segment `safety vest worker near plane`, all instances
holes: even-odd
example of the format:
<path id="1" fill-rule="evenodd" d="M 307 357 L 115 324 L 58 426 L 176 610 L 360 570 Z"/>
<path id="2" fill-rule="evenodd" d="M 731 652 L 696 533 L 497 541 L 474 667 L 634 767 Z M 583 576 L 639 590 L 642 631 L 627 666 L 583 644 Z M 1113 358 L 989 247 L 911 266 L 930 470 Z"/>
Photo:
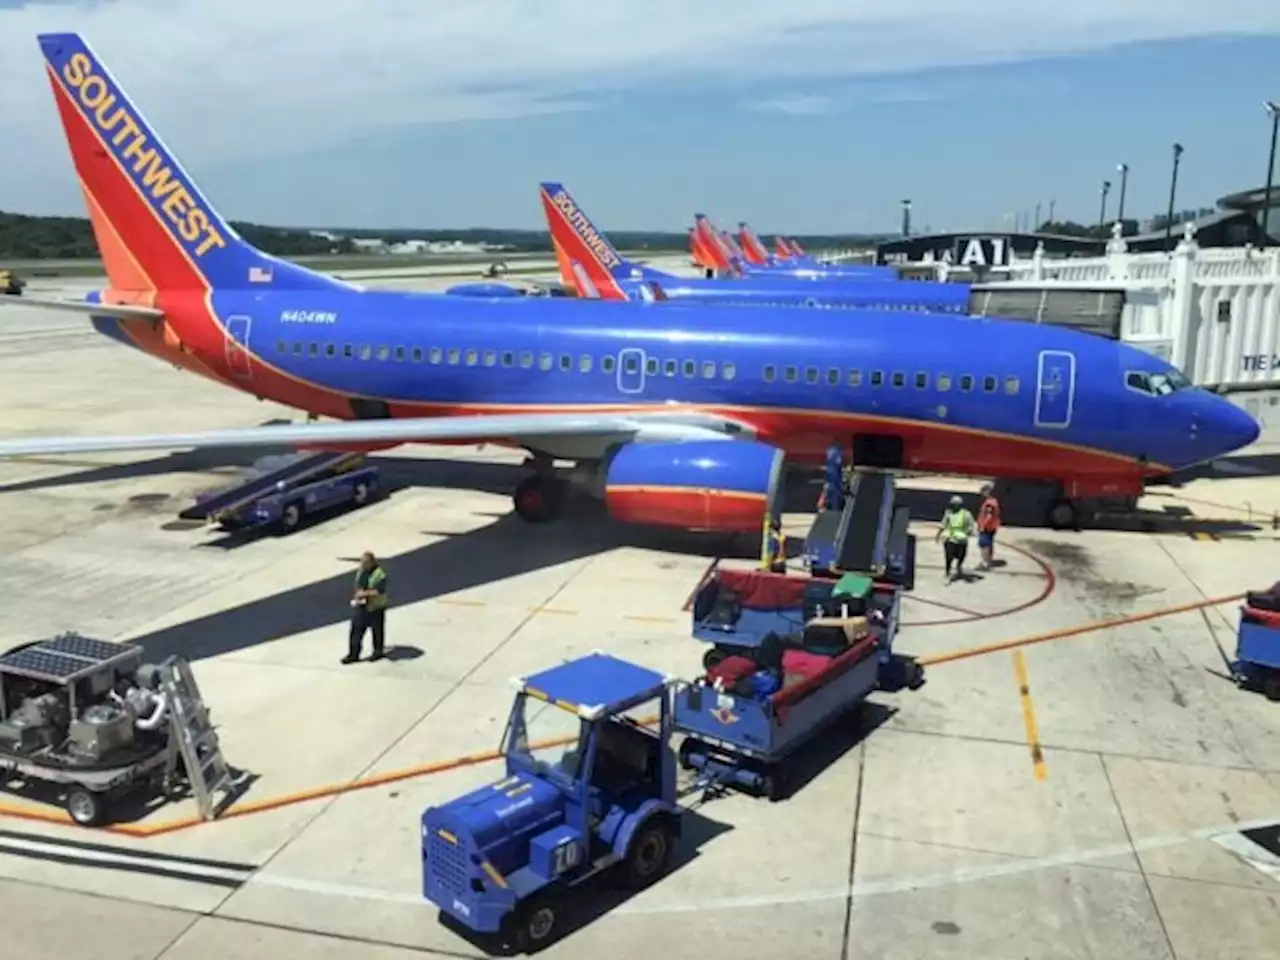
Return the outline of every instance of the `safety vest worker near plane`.
<path id="1" fill-rule="evenodd" d="M 362 556 L 354 581 L 348 655 L 341 660 L 342 664 L 352 664 L 360 659 L 365 631 L 372 632 L 372 647 L 371 662 L 381 660 L 385 655 L 385 615 L 388 604 L 387 575 L 371 552 L 366 551 Z"/>
<path id="2" fill-rule="evenodd" d="M 964 507 L 962 498 L 958 495 L 953 495 L 950 499 L 949 505 L 942 518 L 940 527 L 934 541 L 944 540 L 945 564 L 945 575 L 949 583 L 963 576 L 963 565 L 967 552 L 968 541 L 975 531 L 976 522 L 971 512 Z M 954 576 L 952 572 L 953 564 L 955 568 Z"/>
<path id="3" fill-rule="evenodd" d="M 843 454 L 840 444 L 832 443 L 826 451 L 824 487 L 819 503 L 819 509 L 834 510 L 843 510 L 844 485 Z"/>

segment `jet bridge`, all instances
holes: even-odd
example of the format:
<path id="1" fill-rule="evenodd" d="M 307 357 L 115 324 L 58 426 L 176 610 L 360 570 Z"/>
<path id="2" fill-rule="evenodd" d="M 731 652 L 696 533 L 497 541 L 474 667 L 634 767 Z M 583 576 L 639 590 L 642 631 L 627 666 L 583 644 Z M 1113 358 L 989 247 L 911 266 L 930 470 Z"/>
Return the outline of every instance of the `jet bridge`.
<path id="1" fill-rule="evenodd" d="M 1131 302 L 1131 294 L 1123 284 L 1084 284 L 1065 286 L 1060 283 L 1046 284 L 1031 282 L 996 282 L 973 284 L 970 294 L 969 312 L 972 316 L 1023 320 L 1066 327 L 1116 340 L 1121 339 L 1125 306 Z"/>
<path id="2" fill-rule="evenodd" d="M 806 539 L 804 556 L 812 576 L 838 577 L 848 573 L 861 574 L 909 589 L 914 587 L 915 538 L 907 532 L 911 514 L 908 507 L 895 505 L 895 487 L 892 473 L 879 470 L 859 469 L 854 471 L 842 511 L 824 510 L 819 512 Z"/>

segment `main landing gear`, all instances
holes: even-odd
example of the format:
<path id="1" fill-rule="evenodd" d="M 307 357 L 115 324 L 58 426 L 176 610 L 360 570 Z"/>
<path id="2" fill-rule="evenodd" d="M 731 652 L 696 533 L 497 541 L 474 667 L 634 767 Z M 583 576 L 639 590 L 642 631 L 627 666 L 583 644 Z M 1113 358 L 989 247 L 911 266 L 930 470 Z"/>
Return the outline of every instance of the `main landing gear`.
<path id="1" fill-rule="evenodd" d="M 1056 498 L 1050 502 L 1046 514 L 1047 525 L 1057 530 L 1079 529 L 1080 519 L 1080 512 L 1075 503 L 1065 498 Z"/>
<path id="2" fill-rule="evenodd" d="M 513 498 L 516 512 L 525 522 L 536 523 L 547 522 L 556 519 L 562 512 L 568 493 L 568 485 L 565 480 L 552 474 L 539 474 L 528 476 L 517 485 Z"/>

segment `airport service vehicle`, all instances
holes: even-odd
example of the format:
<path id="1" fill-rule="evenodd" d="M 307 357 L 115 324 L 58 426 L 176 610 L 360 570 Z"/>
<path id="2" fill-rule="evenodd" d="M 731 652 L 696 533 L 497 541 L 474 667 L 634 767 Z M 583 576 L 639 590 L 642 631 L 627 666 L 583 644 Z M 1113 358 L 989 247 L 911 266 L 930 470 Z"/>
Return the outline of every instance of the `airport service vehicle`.
<path id="1" fill-rule="evenodd" d="M 1250 593 L 1241 611 L 1237 634 L 1236 654 L 1231 669 L 1238 685 L 1261 690 L 1271 701 L 1280 701 L 1280 599 L 1274 591 L 1266 594 Z"/>
<path id="2" fill-rule="evenodd" d="M 895 582 L 909 591 L 914 585 L 916 538 L 908 533 L 910 510 L 906 505 L 895 506 L 894 475 L 885 471 L 855 469 L 841 510 L 819 510 L 805 542 L 804 560 L 811 576 L 839 578 L 847 573 L 858 573 Z"/>
<path id="3" fill-rule="evenodd" d="M 824 731 L 855 714 L 873 690 L 920 686 L 924 672 L 915 661 L 895 655 L 892 648 L 899 620 L 900 587 L 852 576 L 847 587 L 829 580 L 759 573 L 748 579 L 720 579 L 721 592 L 737 587 L 743 613 L 761 606 L 774 607 L 775 626 L 756 643 L 738 645 L 731 654 L 715 659 L 704 675 L 676 692 L 674 704 L 675 731 L 685 735 L 678 752 L 681 766 L 698 771 L 705 786 L 728 785 L 762 793 L 773 802 L 787 795 L 792 755 Z M 770 595 L 767 603 L 752 602 L 762 594 Z M 750 632 L 757 633 L 765 624 L 758 620 Z"/>
<path id="4" fill-rule="evenodd" d="M 477 934 L 498 934 L 520 951 L 536 950 L 555 937 L 563 898 L 607 868 L 622 867 L 630 886 L 640 889 L 667 873 L 681 829 L 681 807 L 677 804 L 675 756 L 671 747 L 670 680 L 655 672 L 601 652 L 564 663 L 520 681 L 501 746 L 507 774 L 501 780 L 422 813 L 423 896 L 456 922 Z M 569 744 L 548 749 L 537 742 L 537 708 L 567 722 Z M 657 730 L 650 729 L 634 715 L 642 707 L 658 714 Z"/>
<path id="5" fill-rule="evenodd" d="M 821 310 L 661 303 L 612 304 L 555 297 L 475 297 L 365 289 L 269 256 L 242 240 L 207 201 L 79 35 L 55 34 L 38 38 L 77 173 L 88 195 L 110 285 L 79 302 L 23 297 L 29 305 L 87 315 L 102 333 L 157 358 L 245 393 L 338 421 L 211 431 L 113 436 L 24 437 L 0 440 L 0 456 L 285 444 L 309 450 L 367 452 L 408 443 L 502 444 L 529 452 L 531 470 L 514 491 L 516 513 L 533 523 L 554 519 L 571 491 L 602 498 L 616 521 L 657 526 L 758 534 L 775 503 L 782 463 L 821 463 L 834 439 L 862 466 L 1052 483 L 1047 513 L 1068 526 L 1088 498 L 1137 496 L 1147 480 L 1246 446 L 1259 435 L 1258 422 L 1226 399 L 1193 387 L 1175 368 L 1148 353 L 1085 333 L 1021 322 L 913 313 L 907 338 L 900 310 L 847 311 L 836 325 Z M 575 233 L 566 251 L 582 265 L 595 255 Z"/>
<path id="6" fill-rule="evenodd" d="M 0 295 L 21 296 L 26 284 L 17 274 L 10 270 L 0 270 Z"/>
<path id="7" fill-rule="evenodd" d="M 228 531 L 274 527 L 284 534 L 294 532 L 305 519 L 348 505 L 363 506 L 378 494 L 380 487 L 379 468 L 365 464 L 362 456 L 357 454 L 320 452 L 285 455 L 260 459 L 248 478 L 228 488 L 200 496 L 195 504 L 178 514 L 182 520 L 204 520 Z"/>
<path id="8" fill-rule="evenodd" d="M 108 819 L 111 805 L 130 793 L 146 791 L 153 796 L 169 796 L 180 780 L 188 785 L 205 819 L 215 816 L 217 793 L 231 794 L 234 785 L 188 663 L 172 656 L 161 665 L 143 664 L 143 648 L 69 633 L 15 647 L 0 656 L 0 785 L 23 787 L 42 784 L 57 789 L 72 821 L 83 826 L 98 825 Z M 111 697 L 122 679 L 131 685 L 149 685 L 166 696 L 169 711 L 162 726 L 154 730 L 137 730 L 132 706 Z"/>
<path id="9" fill-rule="evenodd" d="M 802 279 L 775 272 L 729 280 L 682 277 L 635 263 L 622 256 L 561 183 L 545 182 L 540 185 L 540 196 L 564 286 L 575 288 L 579 295 L 617 301 L 635 299 L 655 283 L 662 289 L 662 301 L 727 306 L 785 307 L 927 311 L 938 313 L 968 314 L 971 290 L 968 284 L 931 282 L 909 283 L 872 273 L 817 279 Z M 574 237 L 594 254 L 584 264 L 586 280 L 573 267 L 575 258 L 566 252 L 574 245 Z M 868 267 L 871 272 L 890 268 Z"/>

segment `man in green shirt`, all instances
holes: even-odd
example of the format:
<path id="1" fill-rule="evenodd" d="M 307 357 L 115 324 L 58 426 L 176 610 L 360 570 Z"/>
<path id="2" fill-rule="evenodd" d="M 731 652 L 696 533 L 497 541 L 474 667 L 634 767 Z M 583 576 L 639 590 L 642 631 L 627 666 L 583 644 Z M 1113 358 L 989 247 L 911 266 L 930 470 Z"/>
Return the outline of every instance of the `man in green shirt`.
<path id="1" fill-rule="evenodd" d="M 952 582 L 963 577 L 963 565 L 967 552 L 967 545 L 976 528 L 976 522 L 971 512 L 964 507 L 962 498 L 958 495 L 953 495 L 943 516 L 935 541 L 944 540 L 945 576 L 948 582 Z M 953 564 L 955 568 L 954 576 L 952 572 Z"/>
<path id="2" fill-rule="evenodd" d="M 349 637 L 349 652 L 342 660 L 342 664 L 350 664 L 359 660 L 365 632 L 372 631 L 372 650 L 371 661 L 381 660 L 385 655 L 385 614 L 388 603 L 386 574 L 371 552 L 366 551 L 362 556 L 360 567 L 356 575 L 351 605 L 353 609 Z"/>

